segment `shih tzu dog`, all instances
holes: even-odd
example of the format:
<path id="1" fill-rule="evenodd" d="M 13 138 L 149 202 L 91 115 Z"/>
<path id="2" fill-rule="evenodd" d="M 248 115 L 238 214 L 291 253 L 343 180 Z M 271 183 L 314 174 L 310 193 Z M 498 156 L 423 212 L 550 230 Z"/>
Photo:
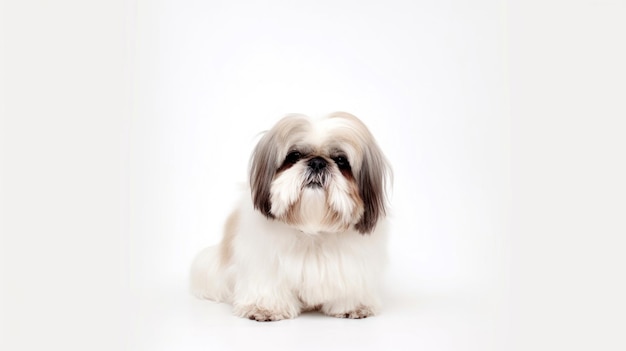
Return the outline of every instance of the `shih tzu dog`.
<path id="1" fill-rule="evenodd" d="M 379 306 L 378 285 L 386 259 L 386 233 L 383 221 L 386 213 L 386 190 L 390 172 L 387 162 L 369 130 L 358 118 L 346 113 L 335 113 L 321 120 L 314 120 L 302 115 L 290 115 L 282 119 L 260 139 L 251 157 L 250 174 L 250 192 L 226 221 L 223 239 L 219 245 L 207 248 L 200 252 L 192 264 L 191 281 L 192 292 L 199 297 L 232 304 L 235 315 L 259 321 L 274 321 L 297 317 L 301 312 L 316 310 L 331 316 L 345 318 L 365 318 L 375 314 Z"/>

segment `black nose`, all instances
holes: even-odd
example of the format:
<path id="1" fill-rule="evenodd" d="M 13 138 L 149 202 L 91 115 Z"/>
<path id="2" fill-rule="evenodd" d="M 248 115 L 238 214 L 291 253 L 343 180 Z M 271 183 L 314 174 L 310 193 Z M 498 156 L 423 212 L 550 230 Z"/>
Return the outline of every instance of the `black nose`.
<path id="1" fill-rule="evenodd" d="M 327 163 L 323 158 L 319 157 L 316 157 L 308 161 L 308 166 L 314 171 L 318 172 L 322 170 L 326 167 Z"/>

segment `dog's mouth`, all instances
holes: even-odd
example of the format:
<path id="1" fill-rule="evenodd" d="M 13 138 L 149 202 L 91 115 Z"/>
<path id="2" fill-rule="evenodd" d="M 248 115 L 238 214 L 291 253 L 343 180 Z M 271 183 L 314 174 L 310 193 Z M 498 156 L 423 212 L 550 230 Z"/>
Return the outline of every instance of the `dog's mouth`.
<path id="1" fill-rule="evenodd" d="M 305 187 L 310 188 L 322 188 L 322 183 L 319 181 L 311 181 L 305 185 Z"/>
<path id="2" fill-rule="evenodd" d="M 305 184 L 304 186 L 308 188 L 324 188 L 324 187 L 327 182 L 328 175 L 324 172 L 320 172 L 314 173 L 315 172 L 311 172 L 307 174 Z"/>
<path id="3" fill-rule="evenodd" d="M 310 188 L 323 188 L 325 183 L 326 183 L 326 177 L 322 175 L 315 175 L 308 177 L 308 178 L 305 184 L 305 187 Z"/>

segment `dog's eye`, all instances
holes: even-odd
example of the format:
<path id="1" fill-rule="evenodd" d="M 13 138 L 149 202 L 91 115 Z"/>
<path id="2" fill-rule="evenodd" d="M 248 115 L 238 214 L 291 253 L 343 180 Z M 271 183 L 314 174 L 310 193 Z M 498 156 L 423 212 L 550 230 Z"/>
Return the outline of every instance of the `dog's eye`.
<path id="1" fill-rule="evenodd" d="M 346 158 L 342 156 L 339 156 L 332 158 L 340 169 L 349 169 L 350 167 L 350 165 L 347 159 L 348 158 Z"/>
<path id="2" fill-rule="evenodd" d="M 295 163 L 302 158 L 302 154 L 300 152 L 296 151 L 293 151 L 289 153 L 286 158 L 285 161 L 289 163 Z"/>

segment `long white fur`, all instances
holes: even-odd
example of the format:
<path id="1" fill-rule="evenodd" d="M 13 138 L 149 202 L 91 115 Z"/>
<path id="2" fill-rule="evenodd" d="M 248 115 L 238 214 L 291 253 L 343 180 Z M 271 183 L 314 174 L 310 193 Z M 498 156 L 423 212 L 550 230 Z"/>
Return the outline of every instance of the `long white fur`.
<path id="1" fill-rule="evenodd" d="M 246 318 L 251 309 L 262 307 L 276 315 L 280 319 L 296 317 L 303 310 L 321 305 L 321 310 L 326 314 L 339 316 L 364 307 L 369 308 L 371 314 L 376 314 L 380 303 L 378 293 L 381 274 L 386 262 L 386 226 L 384 222 L 379 223 L 374 231 L 366 236 L 352 230 L 340 233 L 311 234 L 300 231 L 281 222 L 269 220 L 253 208 L 250 201 L 243 201 L 238 226 L 233 243 L 235 249 L 229 265 L 220 266 L 220 251 L 218 246 L 208 247 L 197 256 L 192 267 L 192 291 L 198 297 L 233 304 L 235 314 Z"/>

